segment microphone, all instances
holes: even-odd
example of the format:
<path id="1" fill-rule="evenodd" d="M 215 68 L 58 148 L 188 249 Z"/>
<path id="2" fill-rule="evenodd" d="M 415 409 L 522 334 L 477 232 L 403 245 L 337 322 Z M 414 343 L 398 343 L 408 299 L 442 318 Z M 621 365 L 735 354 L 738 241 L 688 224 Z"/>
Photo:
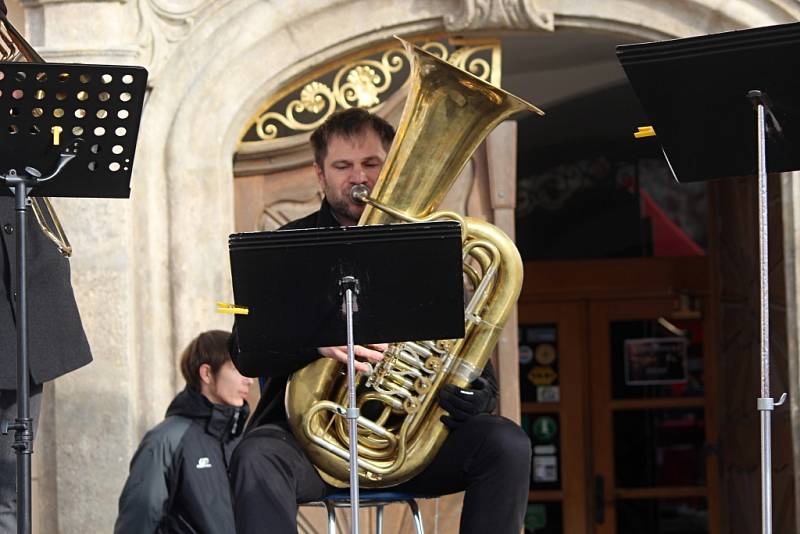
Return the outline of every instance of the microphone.
<path id="1" fill-rule="evenodd" d="M 357 184 L 352 187 L 350 191 L 350 195 L 351 199 L 357 202 L 362 204 L 366 204 L 366 200 L 370 192 L 368 187 L 363 184 Z"/>

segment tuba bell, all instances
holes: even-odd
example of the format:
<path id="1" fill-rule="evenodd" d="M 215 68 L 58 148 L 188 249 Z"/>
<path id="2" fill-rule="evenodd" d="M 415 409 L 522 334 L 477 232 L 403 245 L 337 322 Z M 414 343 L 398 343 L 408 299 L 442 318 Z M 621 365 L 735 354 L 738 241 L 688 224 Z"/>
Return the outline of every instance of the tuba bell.
<path id="1" fill-rule="evenodd" d="M 358 418 L 359 484 L 373 488 L 397 485 L 415 476 L 431 461 L 449 433 L 439 418 L 444 413 L 437 403 L 438 390 L 449 382 L 463 388 L 480 375 L 489 359 L 506 320 L 516 302 L 522 285 L 522 262 L 513 241 L 498 228 L 482 220 L 436 210 L 476 148 L 500 122 L 520 111 L 543 112 L 530 104 L 474 76 L 401 39 L 411 62 L 411 85 L 397 133 L 372 193 L 356 190 L 352 194 L 367 204 L 360 220 L 360 225 L 457 219 L 462 225 L 463 274 L 473 294 L 465 308 L 465 338 L 454 340 L 420 341 L 392 344 L 369 376 L 357 375 L 357 403 L 362 415 Z M 325 481 L 340 488 L 349 485 L 349 435 L 345 413 L 347 405 L 347 380 L 339 371 L 340 363 L 323 357 L 293 374 L 288 381 L 285 399 L 290 428 Z"/>
<path id="2" fill-rule="evenodd" d="M 37 223 L 43 232 L 57 247 L 60 253 L 65 257 L 70 257 L 72 253 L 72 247 L 64 231 L 54 208 L 48 197 L 31 197 L 31 208 Z M 0 10 L 0 61 L 25 61 L 39 63 L 45 63 L 45 61 L 22 36 Z"/>

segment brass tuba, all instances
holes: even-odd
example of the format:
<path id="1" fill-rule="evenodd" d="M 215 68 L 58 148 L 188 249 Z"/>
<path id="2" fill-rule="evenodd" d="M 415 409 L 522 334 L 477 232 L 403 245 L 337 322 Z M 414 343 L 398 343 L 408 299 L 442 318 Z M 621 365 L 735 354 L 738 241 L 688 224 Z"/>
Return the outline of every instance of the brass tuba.
<path id="1" fill-rule="evenodd" d="M 70 257 L 72 253 L 72 247 L 61 225 L 60 221 L 50 200 L 46 197 L 31 197 L 31 206 L 35 219 L 43 232 L 58 248 L 59 252 L 65 257 Z M 44 63 L 43 59 L 22 36 L 0 10 L 0 61 L 19 61 L 24 60 L 29 62 Z"/>
<path id="2" fill-rule="evenodd" d="M 373 224 L 454 219 L 462 223 L 464 272 L 473 292 L 465 311 L 465 338 L 456 340 L 406 342 L 391 345 L 369 376 L 357 375 L 357 404 L 362 413 L 358 420 L 359 482 L 365 487 L 385 487 L 399 484 L 415 476 L 431 461 L 447 436 L 447 428 L 439 421 L 443 412 L 436 400 L 439 389 L 449 382 L 463 388 L 480 375 L 493 350 L 505 322 L 518 297 L 522 282 L 522 262 L 514 243 L 502 231 L 487 222 L 449 212 L 435 212 L 475 149 L 500 122 L 519 111 L 532 111 L 543 114 L 538 108 L 461 70 L 407 42 L 402 42 L 411 60 L 411 86 L 394 142 L 370 198 L 363 191 L 360 197 L 367 205 L 358 224 Z M 323 357 L 293 374 L 286 389 L 286 407 L 292 431 L 322 476 L 328 483 L 342 488 L 349 484 L 349 444 L 347 420 L 343 417 L 347 404 L 347 380 L 339 371 L 340 363 Z"/>

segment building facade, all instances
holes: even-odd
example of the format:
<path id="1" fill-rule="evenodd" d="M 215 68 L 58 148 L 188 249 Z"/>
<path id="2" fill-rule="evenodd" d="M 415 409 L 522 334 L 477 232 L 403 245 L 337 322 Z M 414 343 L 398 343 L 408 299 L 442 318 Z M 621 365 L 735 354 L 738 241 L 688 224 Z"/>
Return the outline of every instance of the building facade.
<path id="1" fill-rule="evenodd" d="M 545 109 L 549 123 L 503 125 L 477 154 L 455 206 L 490 219 L 516 237 L 526 260 L 526 283 L 516 323 L 507 329 L 498 357 L 503 393 L 500 412 L 524 423 L 544 447 L 555 445 L 532 478 L 530 531 L 541 532 L 671 532 L 666 509 L 701 532 L 757 532 L 759 523 L 756 333 L 753 294 L 754 191 L 747 179 L 711 186 L 699 193 L 661 194 L 646 190 L 656 208 L 660 199 L 702 203 L 703 239 L 682 228 L 699 250 L 661 254 L 655 241 L 634 254 L 559 251 L 530 230 L 537 223 L 568 230 L 571 212 L 542 218 L 544 202 L 578 198 L 536 189 L 545 180 L 571 184 L 569 176 L 607 175 L 626 185 L 626 165 L 635 162 L 633 176 L 662 176 L 650 156 L 624 157 L 601 142 L 617 138 L 601 125 L 634 126 L 600 112 L 631 107 L 622 85 L 612 45 L 689 36 L 800 20 L 800 3 L 795 0 L 716 1 L 456 0 L 418 1 L 348 0 L 270 1 L 144 0 L 80 2 L 24 0 L 10 5 L 12 20 L 23 20 L 30 43 L 49 61 L 144 65 L 150 74 L 129 200 L 56 200 L 56 206 L 75 249 L 72 261 L 73 283 L 96 362 L 47 386 L 36 448 L 36 521 L 40 532 L 110 531 L 131 455 L 144 431 L 159 420 L 181 381 L 174 362 L 179 351 L 200 330 L 231 327 L 230 317 L 214 313 L 214 303 L 232 300 L 226 237 L 234 231 L 265 227 L 263 214 L 280 199 L 300 210 L 314 199 L 301 149 L 271 153 L 272 162 L 284 155 L 285 165 L 273 168 L 256 148 L 256 168 L 245 169 L 243 133 L 269 100 L 323 67 L 391 42 L 394 35 L 443 39 L 496 39 L 502 52 L 502 85 Z M 790 407 L 775 413 L 775 531 L 796 531 L 797 304 L 795 248 L 798 187 L 788 174 L 771 180 L 773 224 L 775 395 L 790 393 Z M 615 340 L 669 337 L 651 325 L 661 317 L 685 331 L 701 329 L 703 344 L 694 348 L 703 364 L 701 392 L 633 393 L 614 389 Z M 626 481 L 620 460 L 636 456 L 613 429 L 652 429 L 652 442 L 636 442 L 654 454 L 641 467 L 656 478 Z M 458 512 L 457 498 L 432 507 L 431 520 Z M 663 432 L 685 429 L 677 442 Z M 388 105 L 383 110 L 390 119 L 400 112 Z M 444 533 L 452 522 L 443 520 L 435 528 Z M 654 227 L 662 210 L 648 213 Z"/>

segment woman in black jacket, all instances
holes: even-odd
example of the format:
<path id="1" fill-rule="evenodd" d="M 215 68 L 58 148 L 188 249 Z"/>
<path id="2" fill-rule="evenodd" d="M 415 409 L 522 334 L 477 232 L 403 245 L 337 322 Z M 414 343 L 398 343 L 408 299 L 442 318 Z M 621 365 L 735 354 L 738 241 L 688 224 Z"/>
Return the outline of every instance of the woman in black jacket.
<path id="1" fill-rule="evenodd" d="M 181 358 L 181 370 L 187 384 L 171 403 L 164 420 L 145 435 L 131 462 L 129 476 L 119 500 L 119 513 L 115 527 L 115 534 L 182 533 L 235 534 L 235 530 L 228 476 L 228 464 L 232 451 L 238 443 L 248 414 L 247 396 L 253 380 L 242 376 L 232 364 L 226 345 L 229 333 L 222 331 L 209 331 L 198 336 L 184 351 Z"/>

